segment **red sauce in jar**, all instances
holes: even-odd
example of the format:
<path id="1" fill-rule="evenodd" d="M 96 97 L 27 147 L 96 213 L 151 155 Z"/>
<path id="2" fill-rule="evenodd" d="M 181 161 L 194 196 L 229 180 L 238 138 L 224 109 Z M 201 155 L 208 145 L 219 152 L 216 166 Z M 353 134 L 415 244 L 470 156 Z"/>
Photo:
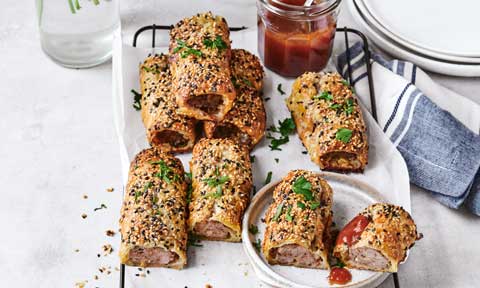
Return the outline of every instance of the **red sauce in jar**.
<path id="1" fill-rule="evenodd" d="M 352 276 L 350 272 L 347 269 L 338 267 L 333 267 L 330 271 L 329 278 L 329 282 L 331 285 L 336 284 L 343 285 L 348 283 L 352 280 Z"/>
<path id="2" fill-rule="evenodd" d="M 358 215 L 349 222 L 342 230 L 338 235 L 336 241 L 336 245 L 340 244 L 345 243 L 349 246 L 355 243 L 360 237 L 365 228 L 369 224 L 370 220 L 367 217 L 362 215 Z"/>
<path id="3" fill-rule="evenodd" d="M 288 17 L 275 14 L 269 11 L 264 11 L 263 15 L 258 17 L 258 45 L 259 53 L 266 67 L 283 76 L 290 77 L 296 77 L 308 71 L 321 71 L 327 64 L 331 54 L 336 26 L 336 15 L 331 13 L 327 14 L 307 20 L 289 19 Z M 282 0 L 284 3 L 293 5 L 302 6 L 305 1 L 301 0 Z"/>

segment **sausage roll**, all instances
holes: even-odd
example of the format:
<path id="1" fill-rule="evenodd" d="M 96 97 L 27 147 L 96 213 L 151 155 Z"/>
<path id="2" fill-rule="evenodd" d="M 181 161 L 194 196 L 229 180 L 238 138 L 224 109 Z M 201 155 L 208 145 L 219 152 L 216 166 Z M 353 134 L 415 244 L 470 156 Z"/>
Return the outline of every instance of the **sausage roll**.
<path id="1" fill-rule="evenodd" d="M 264 136 L 266 123 L 266 115 L 264 105 L 260 93 L 263 83 L 264 72 L 259 60 L 256 56 L 243 49 L 232 49 L 232 56 L 231 66 L 232 74 L 232 78 L 237 94 L 234 106 L 227 114 L 221 122 L 207 121 L 204 122 L 204 129 L 205 135 L 209 138 L 232 138 L 237 142 L 252 149 Z"/>
<path id="2" fill-rule="evenodd" d="M 230 66 L 231 52 L 231 44 L 229 38 L 229 28 L 223 17 L 213 15 L 210 13 L 198 14 L 190 18 L 183 19 L 174 26 L 170 33 L 171 38 L 169 47 L 171 68 L 173 78 L 172 89 L 179 107 L 179 113 L 196 119 L 218 121 L 222 120 L 227 112 L 232 108 L 236 94 L 231 78 Z"/>
<path id="3" fill-rule="evenodd" d="M 292 92 L 287 101 L 287 105 L 293 116 L 299 135 L 313 162 L 319 165 L 322 170 L 328 170 L 348 172 L 362 172 L 368 161 L 368 144 L 365 124 L 357 99 L 348 83 L 337 73 L 318 73 L 308 72 L 297 78 L 293 85 Z"/>
<path id="4" fill-rule="evenodd" d="M 140 82 L 142 94 L 141 109 L 142 120 L 147 131 L 147 138 L 151 146 L 161 147 L 163 151 L 180 152 L 191 151 L 195 142 L 196 136 L 195 128 L 196 120 L 177 113 L 178 106 L 175 101 L 175 98 L 171 91 L 172 79 L 169 67 L 168 56 L 163 54 L 148 57 L 140 67 Z"/>
<path id="5" fill-rule="evenodd" d="M 421 236 L 417 234 L 416 226 L 410 215 L 401 207 L 389 204 L 377 203 L 368 207 L 362 212 L 347 224 L 339 234 L 336 241 L 333 254 L 350 268 L 364 269 L 368 270 L 390 272 L 397 272 L 399 263 L 405 259 L 407 252 Z"/>
<path id="6" fill-rule="evenodd" d="M 187 209 L 186 196 L 187 184 L 184 178 L 184 169 L 180 160 L 167 153 L 155 148 L 151 148 L 142 151 L 135 158 L 131 165 L 122 208 L 120 222 L 121 239 L 120 254 L 121 263 L 134 266 L 149 267 L 165 267 L 179 269 L 183 268 L 187 262 L 186 250 L 187 246 L 187 236 L 186 217 Z"/>
<path id="7" fill-rule="evenodd" d="M 325 180 L 313 172 L 301 170 L 290 171 L 276 187 L 273 193 L 273 202 L 269 207 L 266 213 L 266 229 L 262 249 L 268 263 L 301 267 L 323 269 L 329 269 L 328 254 L 331 240 L 330 231 L 332 220 L 332 189 Z"/>
<path id="8" fill-rule="evenodd" d="M 244 212 L 248 206 L 252 184 L 252 170 L 248 150 L 242 146 L 238 145 L 231 139 L 202 139 L 194 146 L 190 169 L 192 176 L 192 196 L 189 205 L 189 214 L 188 225 L 191 232 L 203 239 L 236 242 L 241 241 L 241 225 Z"/>

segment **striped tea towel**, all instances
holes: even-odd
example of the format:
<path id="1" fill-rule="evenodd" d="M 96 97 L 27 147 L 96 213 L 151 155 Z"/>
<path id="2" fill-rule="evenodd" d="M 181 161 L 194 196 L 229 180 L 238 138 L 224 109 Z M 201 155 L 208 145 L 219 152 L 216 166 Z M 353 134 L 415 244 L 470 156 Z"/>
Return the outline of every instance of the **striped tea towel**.
<path id="1" fill-rule="evenodd" d="M 480 106 L 466 98 L 437 84 L 424 72 L 414 64 L 398 60 L 388 61 L 376 54 L 372 53 L 372 71 L 376 96 L 376 103 L 378 122 L 405 159 L 409 172 L 411 182 L 430 191 L 438 201 L 447 206 L 456 209 L 465 204 L 469 210 L 475 214 L 480 215 L 480 138 Z M 370 100 L 366 68 L 362 42 L 357 42 L 350 49 L 352 69 L 352 77 L 350 81 L 362 102 L 370 109 Z M 337 56 L 337 69 L 347 80 L 348 72 L 345 52 Z"/>

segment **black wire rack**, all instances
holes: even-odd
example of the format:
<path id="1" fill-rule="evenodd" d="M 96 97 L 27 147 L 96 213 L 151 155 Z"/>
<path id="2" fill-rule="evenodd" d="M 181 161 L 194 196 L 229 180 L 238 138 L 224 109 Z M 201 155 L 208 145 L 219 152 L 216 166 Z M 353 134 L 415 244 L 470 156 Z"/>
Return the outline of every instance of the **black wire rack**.
<path id="1" fill-rule="evenodd" d="M 346 48 L 347 69 L 347 73 L 346 77 L 349 82 L 353 84 L 353 75 L 351 59 L 350 42 L 350 36 L 353 34 L 360 38 L 363 43 L 364 55 L 364 60 L 366 64 L 369 90 L 370 96 L 371 113 L 376 122 L 377 120 L 377 114 L 375 93 L 372 72 L 370 59 L 371 57 L 368 40 L 364 34 L 357 30 L 346 27 L 336 29 L 337 34 L 343 34 Z M 133 47 L 137 47 L 138 39 L 141 34 L 146 31 L 151 31 L 151 47 L 155 49 L 157 40 L 156 38 L 157 30 L 169 30 L 174 26 L 170 25 L 154 25 L 145 26 L 136 31 L 133 37 Z M 120 264 L 120 288 L 125 288 L 125 264 Z M 393 279 L 395 288 L 400 288 L 400 286 L 397 273 L 393 273 Z M 230 27 L 230 32 L 239 31 L 247 29 L 247 27 L 244 26 L 240 27 Z"/>

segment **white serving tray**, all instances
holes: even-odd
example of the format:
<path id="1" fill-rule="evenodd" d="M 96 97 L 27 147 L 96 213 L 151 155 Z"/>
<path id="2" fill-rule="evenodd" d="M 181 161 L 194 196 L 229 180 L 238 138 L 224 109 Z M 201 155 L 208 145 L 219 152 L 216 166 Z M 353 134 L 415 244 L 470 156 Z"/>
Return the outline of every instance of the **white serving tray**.
<path id="1" fill-rule="evenodd" d="M 126 287 L 159 287 L 160 282 L 162 288 L 195 287 L 205 287 L 206 283 L 216 287 L 269 287 L 257 277 L 248 257 L 240 243 L 230 243 L 202 241 L 203 247 L 190 247 L 188 253 L 188 267 L 180 271 L 160 268 L 150 269 L 150 273 L 144 278 L 135 276 L 139 271 L 133 267 L 126 267 Z M 140 113 L 134 110 L 131 89 L 139 90 L 138 66 L 149 53 L 166 51 L 167 47 L 159 48 L 135 48 L 118 37 L 114 44 L 113 69 L 113 98 L 115 123 L 119 139 L 123 178 L 125 184 L 127 180 L 129 163 L 138 152 L 148 146 Z M 370 148 L 369 163 L 364 174 L 352 174 L 348 177 L 371 184 L 388 201 L 402 206 L 410 212 L 410 189 L 408 173 L 404 160 L 367 111 L 362 106 L 368 131 Z M 319 172 L 318 166 L 311 162 L 308 156 L 301 153 L 304 149 L 297 135 L 290 135 L 290 142 L 282 146 L 282 151 L 271 151 L 268 147 L 269 141 L 265 139 L 250 153 L 257 156 L 253 165 L 254 183 L 258 190 L 262 187 L 268 172 L 273 171 L 272 183 L 276 181 L 293 169 L 306 169 Z M 291 116 L 283 100 L 289 95 L 281 95 L 275 88 L 281 83 L 285 92 L 289 93 L 294 79 L 286 79 L 266 70 L 264 97 L 272 98 L 265 104 L 267 115 L 267 127 Z M 240 32 L 233 32 L 231 35 L 233 48 L 244 48 L 256 54 L 257 30 L 247 30 Z M 191 153 L 178 155 L 187 171 Z M 351 211 L 352 215 L 360 211 Z M 280 160 L 276 164 L 275 158 Z"/>

